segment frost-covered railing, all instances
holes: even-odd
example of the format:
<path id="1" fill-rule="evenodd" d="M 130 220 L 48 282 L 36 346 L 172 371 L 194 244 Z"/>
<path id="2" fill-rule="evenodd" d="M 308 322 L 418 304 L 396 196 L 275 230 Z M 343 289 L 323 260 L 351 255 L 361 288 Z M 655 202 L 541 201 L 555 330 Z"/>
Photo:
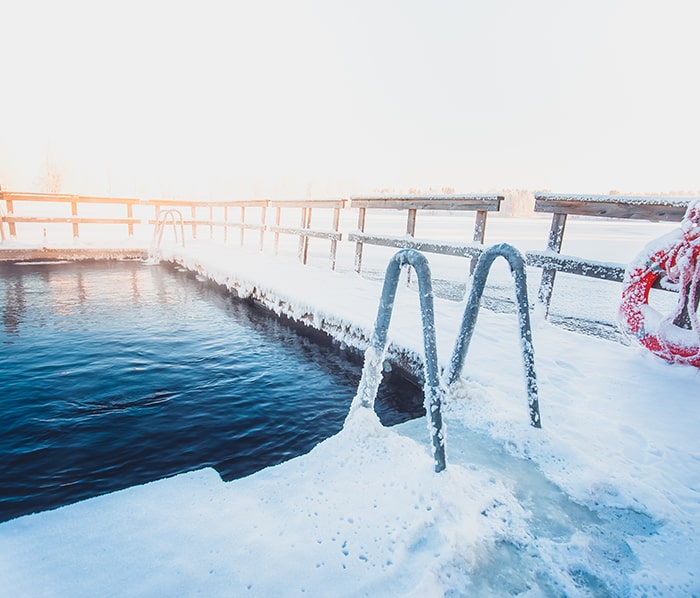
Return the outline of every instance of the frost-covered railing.
<path id="1" fill-rule="evenodd" d="M 345 205 L 345 200 L 310 200 L 308 201 L 270 201 L 268 206 L 275 209 L 275 224 L 267 226 L 267 230 L 274 232 L 274 239 L 275 255 L 279 250 L 279 238 L 281 234 L 295 235 L 299 237 L 298 255 L 301 262 L 307 264 L 309 242 L 310 238 L 330 240 L 330 267 L 335 270 L 336 262 L 338 241 L 342 240 L 342 233 L 339 232 L 340 214 Z M 312 229 L 312 214 L 314 208 L 319 209 L 332 210 L 332 222 L 329 229 Z M 299 227 L 289 226 L 284 226 L 282 220 L 283 211 L 291 210 L 299 210 L 301 219 Z"/>
<path id="2" fill-rule="evenodd" d="M 543 304 L 547 314 L 551 300 L 556 271 L 619 282 L 623 280 L 626 265 L 585 259 L 560 253 L 568 215 L 575 216 L 681 222 L 689 203 L 694 198 L 682 198 L 647 196 L 619 196 L 535 194 L 535 212 L 553 213 L 546 251 L 528 251 L 526 255 L 527 265 L 543 269 L 538 295 L 539 302 Z"/>
<path id="3" fill-rule="evenodd" d="M 348 419 L 360 408 L 373 409 L 382 375 L 382 369 L 387 347 L 388 331 L 392 316 L 401 268 L 405 266 L 412 266 L 417 275 L 424 348 L 424 404 L 429 423 L 434 460 L 435 472 L 441 472 L 446 468 L 445 433 L 442 410 L 446 388 L 440 377 L 437 348 L 432 283 L 428 261 L 422 253 L 412 249 L 402 249 L 393 256 L 387 267 L 375 323 L 369 346 L 366 352 L 361 379 Z M 518 319 L 526 381 L 530 422 L 533 427 L 541 428 L 537 383 L 534 366 L 534 352 L 530 324 L 524 259 L 517 249 L 507 244 L 500 244 L 489 248 L 482 253 L 475 270 L 472 288 L 457 337 L 446 379 L 448 385 L 454 383 L 460 377 L 476 323 L 481 299 L 489 271 L 495 259 L 502 255 L 508 262 L 514 279 L 518 309 Z"/>
<path id="4" fill-rule="evenodd" d="M 155 207 L 155 214 L 154 219 L 148 220 L 148 224 L 156 224 L 161 211 L 170 209 L 189 210 L 189 215 L 184 220 L 184 225 L 190 228 L 192 239 L 201 238 L 201 229 L 207 231 L 209 240 L 217 238 L 225 242 L 229 242 L 229 229 L 238 229 L 240 244 L 244 244 L 246 230 L 258 231 L 260 249 L 262 250 L 264 239 L 266 212 L 268 200 L 219 201 L 199 202 L 180 200 L 151 200 L 143 203 Z"/>
<path id="5" fill-rule="evenodd" d="M 496 195 L 452 195 L 422 196 L 410 195 L 391 197 L 358 197 L 350 199 L 350 207 L 359 210 L 357 232 L 348 234 L 348 240 L 355 243 L 355 270 L 360 273 L 362 262 L 363 245 L 367 244 L 400 248 L 410 248 L 425 252 L 473 258 L 477 258 L 484 249 L 485 230 L 488 211 L 498 211 L 504 197 Z M 416 218 L 419 210 L 462 211 L 476 211 L 472 242 L 450 242 L 415 239 Z M 406 236 L 376 235 L 365 233 L 367 209 L 402 210 L 407 211 Z M 472 261 L 472 272 L 476 262 Z"/>

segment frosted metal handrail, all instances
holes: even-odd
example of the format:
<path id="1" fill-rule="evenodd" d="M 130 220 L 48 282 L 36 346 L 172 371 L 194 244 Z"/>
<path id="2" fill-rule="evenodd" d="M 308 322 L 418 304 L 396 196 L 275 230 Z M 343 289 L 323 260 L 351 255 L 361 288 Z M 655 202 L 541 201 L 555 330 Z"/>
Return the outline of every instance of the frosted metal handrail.
<path id="1" fill-rule="evenodd" d="M 417 273 L 425 352 L 424 375 L 424 396 L 425 406 L 430 422 L 435 471 L 440 472 L 446 468 L 445 447 L 445 436 L 441 410 L 444 394 L 444 388 L 441 384 L 439 373 L 435 333 L 432 283 L 428 262 L 424 255 L 412 249 L 405 249 L 396 253 L 388 264 L 376 320 L 369 347 L 365 354 L 365 361 L 357 395 L 362 407 L 374 409 L 374 403 L 381 380 L 381 374 L 387 342 L 387 334 L 393 311 L 394 303 L 402 265 L 412 266 Z"/>
<path id="2" fill-rule="evenodd" d="M 404 249 L 394 254 L 387 267 L 380 302 L 369 347 L 366 352 L 360 383 L 351 411 L 356 406 L 373 409 L 380 381 L 383 363 L 386 351 L 388 330 L 392 316 L 401 267 L 406 265 L 412 266 L 417 274 L 424 346 L 424 402 L 430 425 L 435 471 L 439 473 L 446 468 L 445 443 L 445 432 L 442 412 L 445 390 L 439 373 L 431 276 L 428 262 L 424 255 L 413 249 Z M 487 276 L 496 257 L 503 256 L 508 262 L 514 279 L 518 310 L 518 317 L 527 388 L 530 422 L 533 427 L 541 427 L 536 377 L 534 367 L 534 354 L 529 314 L 524 259 L 518 250 L 507 244 L 499 244 L 491 247 L 481 255 L 473 275 L 472 286 L 448 370 L 447 383 L 452 384 L 460 377 L 474 329 Z"/>
<path id="3" fill-rule="evenodd" d="M 534 352 L 531 332 L 524 260 L 521 253 L 513 246 L 503 243 L 491 247 L 481 255 L 473 275 L 471 289 L 454 349 L 447 376 L 447 384 L 450 385 L 460 377 L 473 333 L 487 277 L 494 260 L 501 255 L 508 261 L 514 281 L 518 311 L 518 319 L 527 388 L 529 413 L 531 425 L 537 428 L 541 427 L 536 376 L 534 366 Z"/>
<path id="4" fill-rule="evenodd" d="M 182 214 L 178 209 L 169 209 L 159 213 L 154 232 L 151 245 L 151 255 L 155 257 L 160 250 L 164 229 L 168 223 L 172 224 L 176 245 L 179 241 L 178 236 L 178 223 L 180 229 L 181 245 L 185 248 L 184 222 Z"/>

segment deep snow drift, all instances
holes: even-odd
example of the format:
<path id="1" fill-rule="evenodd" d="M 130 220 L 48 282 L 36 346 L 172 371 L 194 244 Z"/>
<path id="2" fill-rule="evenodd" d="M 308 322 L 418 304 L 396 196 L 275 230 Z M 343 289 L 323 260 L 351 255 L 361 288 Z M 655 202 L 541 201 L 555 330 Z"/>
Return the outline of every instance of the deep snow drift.
<path id="1" fill-rule="evenodd" d="M 667 364 L 635 347 L 567 331 L 535 318 L 534 341 L 543 429 L 530 427 L 515 315 L 481 310 L 461 381 L 451 388 L 446 413 L 448 470 L 435 475 L 425 418 L 387 429 L 366 408 L 355 411 L 342 432 L 317 446 L 311 453 L 237 481 L 224 484 L 213 470 L 193 472 L 0 525 L 0 579 L 7 595 L 306 595 L 318 596 L 567 595 L 700 595 L 700 439 L 698 435 L 700 370 Z M 244 295 L 253 290 L 289 316 L 331 322 L 343 342 L 358 342 L 353 331 L 372 330 L 381 282 L 218 246 L 194 243 L 185 250 L 170 249 L 171 257 Z M 403 286 L 399 290 L 389 335 L 392 342 L 420 355 L 422 351 L 417 294 Z M 442 365 L 448 361 L 465 303 L 437 299 L 437 344 Z"/>

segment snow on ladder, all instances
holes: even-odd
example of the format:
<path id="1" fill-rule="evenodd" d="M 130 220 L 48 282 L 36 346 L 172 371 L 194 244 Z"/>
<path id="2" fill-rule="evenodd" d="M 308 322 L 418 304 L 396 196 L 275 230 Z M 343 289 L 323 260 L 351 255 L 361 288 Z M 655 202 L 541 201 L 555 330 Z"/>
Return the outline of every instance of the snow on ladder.
<path id="1" fill-rule="evenodd" d="M 379 307 L 369 347 L 366 352 L 362 375 L 351 410 L 361 407 L 373 409 L 378 390 L 387 343 L 387 336 L 392 314 L 401 268 L 405 266 L 412 266 L 417 274 L 424 346 L 424 395 L 425 407 L 430 423 L 435 471 L 440 472 L 446 468 L 445 443 L 445 430 L 442 413 L 445 391 L 439 372 L 434 316 L 434 307 L 431 275 L 428 262 L 423 254 L 413 249 L 403 249 L 395 254 L 387 266 Z M 527 383 L 528 401 L 531 425 L 537 428 L 541 427 L 534 362 L 534 355 L 530 325 L 524 261 L 518 250 L 508 244 L 499 244 L 488 249 L 481 256 L 475 270 L 470 294 L 451 360 L 446 382 L 450 385 L 460 377 L 474 328 L 487 275 L 496 257 L 503 256 L 509 263 L 515 282 L 522 350 Z"/>

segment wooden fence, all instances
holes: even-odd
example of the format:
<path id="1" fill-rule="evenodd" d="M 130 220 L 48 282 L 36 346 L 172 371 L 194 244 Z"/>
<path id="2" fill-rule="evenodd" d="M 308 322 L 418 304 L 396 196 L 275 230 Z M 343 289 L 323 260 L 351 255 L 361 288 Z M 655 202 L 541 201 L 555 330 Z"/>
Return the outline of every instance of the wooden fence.
<path id="1" fill-rule="evenodd" d="M 59 223 L 71 224 L 74 239 L 79 237 L 79 224 L 115 224 L 127 226 L 129 236 L 134 235 L 134 225 L 140 223 L 140 219 L 134 217 L 133 211 L 134 205 L 142 203 L 140 199 L 128 198 L 112 198 L 72 195 L 27 193 L 20 193 L 1 191 L 0 200 L 5 201 L 5 210 L 0 216 L 0 229 L 3 223 L 7 224 L 9 236 L 16 237 L 16 224 L 21 223 L 38 223 L 42 224 Z M 15 214 L 15 204 L 22 202 L 38 202 L 58 204 L 66 204 L 70 206 L 70 216 L 39 216 L 19 215 Z M 79 215 L 79 206 L 86 204 L 105 204 L 123 205 L 125 209 L 125 216 L 119 218 L 87 217 Z M 5 236 L 4 230 L 2 236 L 3 240 Z"/>
<path id="2" fill-rule="evenodd" d="M 549 309 L 556 273 L 561 272 L 606 280 L 622 282 L 627 265 L 590 260 L 574 256 L 560 254 L 568 216 L 621 219 L 645 220 L 654 222 L 663 221 L 680 222 L 692 198 L 680 198 L 649 196 L 616 196 L 535 194 L 535 212 L 552 213 L 552 219 L 547 244 L 545 251 L 528 251 L 526 255 L 527 265 L 543 269 L 537 298 L 545 307 L 545 314 Z"/>
<path id="3" fill-rule="evenodd" d="M 358 229 L 346 235 L 347 240 L 355 243 L 355 270 L 361 270 L 363 246 L 367 244 L 401 248 L 409 247 L 428 252 L 472 258 L 472 266 L 484 247 L 487 212 L 498 212 L 504 197 L 496 195 L 361 197 L 348 200 L 310 201 L 270 201 L 266 200 L 203 202 L 175 200 L 143 200 L 132 198 L 112 198 L 59 194 L 20 193 L 0 191 L 0 239 L 16 238 L 18 225 L 32 224 L 70 225 L 73 238 L 79 238 L 81 227 L 89 225 L 123 225 L 128 236 L 133 238 L 136 226 L 143 225 L 154 227 L 161 211 L 175 209 L 183 213 L 183 224 L 190 230 L 192 239 L 207 237 L 213 240 L 219 233 L 224 241 L 229 241 L 231 229 L 238 230 L 240 245 L 244 244 L 247 230 L 257 232 L 260 250 L 264 247 L 266 233 L 274 234 L 274 247 L 277 254 L 281 235 L 298 236 L 298 256 L 303 263 L 307 263 L 309 240 L 313 238 L 330 241 L 329 258 L 331 267 L 335 269 L 338 243 L 344 238 L 338 227 L 342 211 L 348 208 L 358 210 Z M 542 269 L 538 298 L 548 311 L 556 273 L 561 272 L 614 281 L 622 281 L 626 265 L 590 260 L 560 253 L 568 216 L 679 222 L 692 198 L 536 194 L 534 211 L 553 215 L 545 251 L 526 251 L 527 266 Z M 415 238 L 417 214 L 421 210 L 474 211 L 475 219 L 471 240 L 450 241 Z M 406 236 L 377 235 L 365 232 L 368 210 L 397 210 L 406 212 Z M 64 215 L 42 213 L 30 215 L 16 209 L 23 201 L 63 206 Z M 108 217 L 86 215 L 83 210 L 89 205 L 120 205 L 121 215 Z M 325 228 L 312 228 L 313 210 L 331 211 L 331 225 Z M 281 215 L 296 212 L 298 226 L 283 224 Z M 275 210 L 274 224 L 267 222 L 269 209 Z"/>
<path id="4" fill-rule="evenodd" d="M 349 234 L 347 239 L 356 243 L 355 260 L 355 269 L 358 273 L 361 269 L 363 248 L 364 244 L 368 244 L 401 248 L 411 248 L 427 252 L 474 258 L 478 258 L 484 248 L 485 230 L 488 211 L 498 211 L 504 198 L 496 195 L 454 195 L 450 196 L 409 196 L 358 198 L 352 198 L 349 207 L 358 209 L 358 232 Z M 476 215 L 472 238 L 472 242 L 448 242 L 414 238 L 418 210 L 461 211 L 475 211 Z M 406 236 L 371 235 L 365 233 L 367 210 L 406 210 Z M 476 261 L 472 260 L 472 271 Z"/>
<path id="5" fill-rule="evenodd" d="M 70 226 L 73 238 L 80 239 L 81 225 L 122 225 L 128 237 L 135 237 L 135 227 L 142 225 L 156 226 L 160 213 L 166 210 L 177 210 L 182 215 L 183 223 L 190 231 L 191 239 L 205 238 L 214 239 L 218 233 L 224 242 L 229 241 L 231 229 L 238 229 L 241 246 L 245 243 L 246 231 L 256 231 L 259 236 L 259 248 L 263 249 L 266 231 L 274 233 L 275 253 L 279 252 L 279 235 L 287 234 L 299 236 L 299 257 L 303 263 L 307 263 L 309 239 L 318 238 L 330 241 L 330 267 L 335 268 L 338 241 L 342 238 L 339 228 L 340 211 L 346 205 L 344 200 L 279 201 L 259 200 L 200 202 L 177 200 L 143 200 L 132 198 L 113 198 L 60 194 L 23 193 L 0 191 L 0 240 L 17 237 L 18 225 L 29 224 L 63 225 Z M 97 205 L 123 206 L 123 216 L 100 217 L 86 216 L 83 211 L 86 207 Z M 312 228 L 312 215 L 315 210 L 332 210 L 333 223 L 331 229 Z M 282 227 L 282 213 L 299 212 L 301 222 L 299 227 Z M 20 205 L 39 202 L 44 205 L 51 204 L 53 209 L 44 209 L 30 215 L 17 209 Z M 267 223 L 267 209 L 274 209 L 276 217 L 274 226 Z M 141 217 L 136 215 L 136 210 L 144 212 Z"/>

